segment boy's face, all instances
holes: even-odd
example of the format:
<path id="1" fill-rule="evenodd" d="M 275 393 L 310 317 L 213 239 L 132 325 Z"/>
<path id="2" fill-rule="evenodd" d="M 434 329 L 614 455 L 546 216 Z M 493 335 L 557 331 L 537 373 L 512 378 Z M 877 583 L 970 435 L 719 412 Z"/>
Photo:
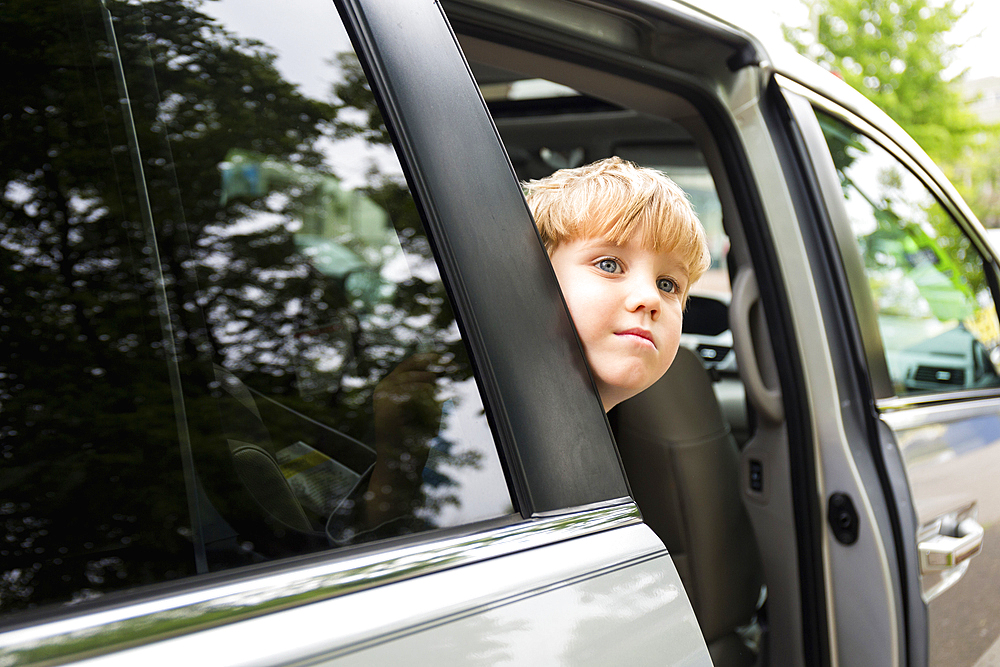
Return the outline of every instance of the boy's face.
<path id="1" fill-rule="evenodd" d="M 551 261 L 596 381 L 605 410 L 649 387 L 665 373 L 674 359 L 680 340 L 684 294 L 687 288 L 687 274 L 672 253 L 655 252 L 631 242 L 617 246 L 600 237 L 562 242 L 551 252 Z"/>

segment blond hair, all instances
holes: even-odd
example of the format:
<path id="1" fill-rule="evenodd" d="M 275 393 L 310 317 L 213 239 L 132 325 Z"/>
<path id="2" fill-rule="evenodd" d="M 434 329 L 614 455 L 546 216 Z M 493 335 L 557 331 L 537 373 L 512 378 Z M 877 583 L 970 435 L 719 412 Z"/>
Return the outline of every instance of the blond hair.
<path id="1" fill-rule="evenodd" d="M 675 253 L 688 275 L 687 285 L 691 285 L 709 268 L 711 260 L 705 232 L 683 190 L 662 172 L 642 167 L 617 157 L 609 157 L 581 167 L 560 170 L 545 178 L 522 183 L 526 198 L 547 251 L 551 254 L 561 242 L 582 238 L 603 238 L 619 246 L 635 238 L 642 246 L 655 252 Z"/>

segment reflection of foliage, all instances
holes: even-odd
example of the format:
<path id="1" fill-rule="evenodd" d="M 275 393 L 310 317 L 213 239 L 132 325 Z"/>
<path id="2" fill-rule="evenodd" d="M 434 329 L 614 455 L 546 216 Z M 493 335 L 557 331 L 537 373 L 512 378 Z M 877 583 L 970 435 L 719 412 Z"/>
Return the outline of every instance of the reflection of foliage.
<path id="1" fill-rule="evenodd" d="M 338 139 L 359 136 L 372 143 L 390 145 L 391 140 L 375 101 L 374 96 L 357 56 L 354 52 L 343 52 L 336 55 L 334 62 L 339 68 L 343 79 L 334 86 L 334 93 L 339 101 L 335 106 L 340 111 L 345 111 L 338 120 L 335 135 Z M 358 116 L 363 119 L 359 123 Z"/>
<path id="2" fill-rule="evenodd" d="M 111 49 L 103 40 L 84 37 L 106 35 L 97 3 L 82 7 L 7 1 L 0 22 L 0 60 L 13 76 L 4 82 L 1 143 L 4 204 L 0 225 L 0 332 L 0 398 L 0 434 L 5 462 L 0 476 L 0 505 L 4 514 L 3 579 L 0 585 L 0 607 L 5 611 L 46 600 L 86 599 L 103 590 L 181 576 L 193 571 L 190 532 L 172 404 L 155 306 L 155 269 L 141 251 L 144 243 L 138 192 L 128 186 L 128 139 L 113 100 L 118 100 Z M 68 15 L 79 22 L 71 28 L 63 21 Z M 127 548 L 133 555 L 126 560 L 116 556 Z"/>
<path id="3" fill-rule="evenodd" d="M 858 199 L 866 203 L 876 224 L 875 229 L 859 235 L 858 240 L 877 301 L 893 310 L 914 315 L 922 310 L 914 301 L 920 294 L 906 290 L 910 283 L 901 279 L 927 270 L 949 282 L 957 298 L 974 307 L 980 295 L 988 290 L 982 259 L 955 221 L 917 179 L 868 138 L 849 129 L 840 122 L 821 114 L 820 119 L 847 200 Z M 875 184 L 867 184 L 857 171 L 864 167 L 879 166 Z"/>
<path id="4" fill-rule="evenodd" d="M 820 113 L 820 122 L 836 165 L 875 306 L 886 347 L 887 358 L 897 392 L 926 391 L 957 376 L 959 387 L 990 386 L 998 379 L 988 357 L 1000 340 L 997 316 L 982 259 L 969 237 L 920 181 L 873 141 L 839 122 Z"/>
<path id="5" fill-rule="evenodd" d="M 473 450 L 456 451 L 457 443 L 439 437 L 434 443 L 423 478 L 424 482 L 429 488 L 425 496 L 423 506 L 419 513 L 426 518 L 433 519 L 446 505 L 461 506 L 461 498 L 455 492 L 457 484 L 453 479 L 442 473 L 442 469 L 467 467 L 479 468 L 483 457 L 481 452 Z"/>
<path id="6" fill-rule="evenodd" d="M 394 283 L 388 263 L 369 272 L 385 286 L 362 299 L 348 289 L 348 279 L 317 272 L 295 240 L 307 213 L 320 205 L 306 181 L 288 178 L 258 195 L 221 199 L 219 167 L 235 149 L 286 165 L 289 173 L 316 173 L 315 183 L 337 181 L 324 165 L 319 141 L 360 136 L 378 145 L 390 142 L 356 60 L 340 56 L 345 75 L 333 104 L 309 99 L 277 72 L 274 54 L 263 44 L 234 37 L 187 0 L 108 0 L 126 80 L 135 136 L 123 117 L 113 49 L 98 0 L 9 0 L 0 18 L 0 58 L 6 74 L 0 109 L 0 361 L 0 516 L 2 520 L 0 611 L 99 596 L 102 592 L 194 574 L 194 538 L 183 470 L 169 363 L 176 359 L 183 385 L 183 408 L 198 471 L 207 488 L 230 476 L 211 362 L 218 361 L 255 389 L 291 409 L 269 413 L 267 426 L 276 448 L 300 440 L 338 452 L 330 425 L 364 442 L 372 437 L 371 394 L 376 383 L 420 345 L 447 355 L 446 376 L 455 383 L 472 376 L 443 287 L 432 275 L 433 259 L 405 184 L 374 175 L 364 194 L 386 212 L 398 231 L 408 266 L 428 269 Z M 210 567 L 225 567 L 258 557 L 219 526 L 206 528 Z M 302 392 L 310 344 L 343 359 L 337 378 Z M 442 444 L 453 465 L 476 465 L 474 461 Z M 155 227 L 159 263 L 154 261 L 150 228 Z M 172 325 L 173 341 L 163 339 L 163 322 Z"/>
<path id="7" fill-rule="evenodd" d="M 966 200 L 981 222 L 987 227 L 1000 228 L 1000 162 L 996 157 L 1000 152 L 1000 124 L 994 124 L 976 135 L 973 141 L 966 149 L 949 174 L 962 196 Z"/>

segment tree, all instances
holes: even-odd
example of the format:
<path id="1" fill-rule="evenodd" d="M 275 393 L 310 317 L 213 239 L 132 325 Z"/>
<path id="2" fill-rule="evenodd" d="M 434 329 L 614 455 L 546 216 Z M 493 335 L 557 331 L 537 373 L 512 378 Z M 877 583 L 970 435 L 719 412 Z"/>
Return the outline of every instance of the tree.
<path id="1" fill-rule="evenodd" d="M 984 129 L 974 135 L 972 143 L 966 147 L 961 158 L 950 170 L 950 176 L 958 189 L 985 227 L 1000 228 L 1000 163 L 995 156 L 1000 155 L 1000 126 L 995 125 Z"/>
<path id="2" fill-rule="evenodd" d="M 839 75 L 896 120 L 946 172 L 977 215 L 988 226 L 1000 226 L 1000 180 L 993 157 L 1000 142 L 1000 125 L 984 125 L 967 107 L 961 87 L 964 72 L 947 79 L 945 73 L 960 46 L 949 41 L 948 36 L 966 10 L 955 0 L 943 0 L 939 3 L 926 0 L 813 0 L 811 6 L 812 26 L 808 29 L 785 26 L 785 35 L 801 52 Z"/>
<path id="3" fill-rule="evenodd" d="M 76 2 L 6 0 L 0 13 L 0 62 L 8 73 L 0 105 L 0 353 L 0 613 L 40 604 L 87 600 L 110 591 L 196 574 L 195 532 L 185 490 L 195 487 L 183 464 L 183 442 L 189 442 L 200 489 L 218 502 L 217 480 L 233 478 L 228 404 L 219 380 L 226 372 L 258 395 L 263 417 L 242 419 L 246 431 L 265 421 L 273 439 L 337 451 L 355 441 L 371 442 L 372 395 L 378 382 L 419 346 L 438 353 L 444 375 L 456 383 L 473 377 L 443 285 L 434 279 L 432 250 L 420 230 L 420 216 L 401 179 L 373 172 L 362 191 L 346 191 L 325 161 L 323 143 L 357 136 L 382 147 L 390 141 L 356 58 L 334 61 L 339 85 L 330 101 L 312 99 L 283 77 L 268 45 L 235 36 L 202 10 L 199 0 L 83 0 Z M 339 224 L 340 204 L 361 197 L 397 229 L 414 277 L 396 281 L 382 274 L 377 255 L 354 273 L 321 270 L 309 256 L 302 232 L 315 217 Z M 209 568 L 224 568 L 276 554 L 238 528 L 241 538 L 215 521 L 215 535 L 203 535 Z M 327 241 L 359 256 L 379 244 L 348 231 Z M 424 510 L 431 518 L 450 498 L 448 478 L 439 478 Z M 435 444 L 452 468 L 478 463 L 446 441 Z M 250 176 L 271 175 L 270 181 L 225 181 L 238 156 Z M 426 406 L 426 432 L 437 432 L 442 404 Z M 339 361 L 330 381 L 314 377 Z M 177 404 L 183 400 L 185 430 L 180 434 Z M 230 508 L 220 502 L 214 506 L 228 521 Z M 346 122 L 362 114 L 364 126 Z"/>
<path id="4" fill-rule="evenodd" d="M 960 76 L 945 78 L 945 69 L 951 65 L 956 47 L 946 37 L 966 10 L 957 7 L 957 0 L 943 0 L 939 6 L 932 6 L 928 0 L 815 0 L 810 8 L 814 21 L 813 32 L 786 27 L 786 35 L 799 50 L 825 67 L 836 72 L 848 83 L 875 103 L 902 126 L 934 159 L 947 163 L 954 162 L 983 128 L 974 115 L 966 110 L 958 84 Z"/>

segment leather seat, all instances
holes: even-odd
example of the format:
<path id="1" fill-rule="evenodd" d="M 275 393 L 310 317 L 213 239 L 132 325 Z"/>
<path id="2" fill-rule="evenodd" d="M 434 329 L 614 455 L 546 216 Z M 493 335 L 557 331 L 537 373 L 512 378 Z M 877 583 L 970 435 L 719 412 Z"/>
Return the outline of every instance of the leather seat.
<path id="1" fill-rule="evenodd" d="M 210 499 L 222 517 L 254 545 L 254 550 L 270 559 L 330 547 L 325 531 L 310 520 L 282 472 L 274 453 L 271 437 L 249 388 L 237 377 L 217 364 L 214 369 L 219 389 L 218 397 L 227 449 L 213 447 L 211 452 L 205 452 L 201 467 L 214 473 L 203 475 L 202 480 Z"/>
<path id="2" fill-rule="evenodd" d="M 622 403 L 615 414 L 617 442 L 634 497 L 646 522 L 664 542 L 687 590 L 716 667 L 754 665 L 756 654 L 746 646 L 736 629 L 751 623 L 759 602 L 764 577 L 750 522 L 741 500 L 739 481 L 739 451 L 713 391 L 711 378 L 696 354 L 682 347 L 666 375 L 644 392 Z"/>

